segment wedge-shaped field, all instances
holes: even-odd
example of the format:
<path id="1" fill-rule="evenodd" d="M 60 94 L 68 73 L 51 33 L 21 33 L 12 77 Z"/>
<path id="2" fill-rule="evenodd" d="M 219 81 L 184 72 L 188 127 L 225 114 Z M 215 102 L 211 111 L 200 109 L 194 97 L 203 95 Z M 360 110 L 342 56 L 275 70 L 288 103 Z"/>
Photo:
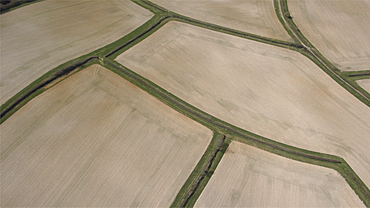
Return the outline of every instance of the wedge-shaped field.
<path id="1" fill-rule="evenodd" d="M 276 16 L 273 3 L 273 0 L 225 0 L 209 1 L 189 0 L 185 1 L 177 0 L 153 0 L 151 1 L 165 8 L 183 15 L 207 22 L 259 35 L 282 40 L 291 40 L 290 36 L 286 32 Z"/>
<path id="2" fill-rule="evenodd" d="M 195 204 L 195 207 L 365 207 L 363 203 L 339 173 L 334 170 L 318 166 L 303 163 L 278 156 L 247 145 L 242 143 L 232 142 L 222 159 L 213 176 Z"/>
<path id="3" fill-rule="evenodd" d="M 203 154 L 212 137 L 211 131 L 173 110 L 117 75 L 97 65 L 93 65 L 74 75 L 32 100 L 1 125 L 1 199 L 0 204 L 4 207 L 163 207 L 169 207 L 180 189 Z"/>
<path id="4" fill-rule="evenodd" d="M 1 89 L 0 105 L 4 103 L 22 89 L 51 69 L 65 62 L 77 57 L 93 51 L 118 39 L 127 34 L 142 24 L 150 18 L 152 14 L 150 12 L 127 0 L 105 1 L 88 1 L 84 0 L 72 1 L 48 0 L 23 7 L 5 14 L 1 15 L 1 67 L 0 91 Z"/>
<path id="5" fill-rule="evenodd" d="M 150 80 L 194 106 L 220 119 L 247 130 L 274 140 L 298 147 L 344 157 L 365 182 L 370 187 L 370 156 L 368 147 L 370 146 L 370 109 L 334 81 L 310 60 L 297 52 L 204 29 L 178 22 L 171 22 L 134 47 L 117 57 L 119 62 Z"/>
<path id="6" fill-rule="evenodd" d="M 343 1 L 315 0 L 296 0 L 294 1 L 288 1 L 288 6 L 294 21 L 307 38 L 323 55 L 336 64 L 339 69 L 344 70 L 370 70 L 370 1 L 362 0 Z"/>
<path id="7" fill-rule="evenodd" d="M 363 80 L 358 80 L 357 83 L 364 89 L 368 92 L 370 93 L 370 79 L 361 79 Z"/>

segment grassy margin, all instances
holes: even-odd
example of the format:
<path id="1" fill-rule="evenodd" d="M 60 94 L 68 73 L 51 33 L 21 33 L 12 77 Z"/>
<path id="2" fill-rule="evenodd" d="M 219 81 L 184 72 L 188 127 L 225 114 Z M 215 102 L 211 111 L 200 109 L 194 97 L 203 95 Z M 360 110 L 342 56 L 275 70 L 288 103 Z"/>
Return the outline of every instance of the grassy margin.
<path id="1" fill-rule="evenodd" d="M 12 2 L 9 2 L 11 3 L 5 5 L 1 4 L 0 14 L 4 14 L 6 13 L 22 7 L 39 2 L 44 1 L 45 0 L 16 0 Z"/>
<path id="2" fill-rule="evenodd" d="M 181 189 L 178 193 L 171 207 L 192 207 L 195 203 L 203 190 L 207 184 L 221 159 L 228 146 L 224 135 L 214 132 L 214 135 L 211 141 L 202 157 Z"/>

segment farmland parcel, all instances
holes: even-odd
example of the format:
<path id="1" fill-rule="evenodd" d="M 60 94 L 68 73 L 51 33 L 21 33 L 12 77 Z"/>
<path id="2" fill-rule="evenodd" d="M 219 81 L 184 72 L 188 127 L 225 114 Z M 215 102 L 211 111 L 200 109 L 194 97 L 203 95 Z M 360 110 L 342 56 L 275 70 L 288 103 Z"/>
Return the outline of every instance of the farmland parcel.
<path id="1" fill-rule="evenodd" d="M 203 29 L 177 22 L 170 22 L 148 38 L 124 53 L 117 57 L 117 61 L 152 81 L 192 105 L 218 118 L 241 128 L 277 141 L 305 149 L 342 156 L 369 187 L 370 183 L 370 156 L 367 148 L 370 144 L 370 109 L 335 82 L 307 58 L 296 52 Z"/>
<path id="2" fill-rule="evenodd" d="M 364 89 L 368 92 L 370 93 L 370 79 L 361 79 L 363 80 L 358 80 L 357 83 Z"/>
<path id="3" fill-rule="evenodd" d="M 0 88 L 1 92 L 0 105 L 4 103 L 22 89 L 48 71 L 61 64 L 67 61 L 97 49 L 116 40 L 130 32 L 150 18 L 152 14 L 146 10 L 127 0 L 109 1 L 88 1 L 84 0 L 74 1 L 67 1 L 47 0 L 18 9 L 5 14 L 1 15 L 1 73 Z"/>
<path id="4" fill-rule="evenodd" d="M 286 40 L 290 40 L 291 38 L 280 23 L 275 13 L 273 2 L 272 0 L 242 0 L 244 1 L 236 0 L 201 1 L 195 0 L 180 1 L 176 0 L 151 0 L 155 3 L 177 13 L 200 20 L 226 27 L 276 39 Z"/>
<path id="5" fill-rule="evenodd" d="M 370 65 L 370 8 L 370 1 L 339 1 L 317 0 L 296 0 L 288 2 L 289 9 L 294 21 L 310 42 L 326 57 L 335 64 L 340 70 L 368 70 Z"/>
<path id="6" fill-rule="evenodd" d="M 317 166 L 302 163 L 278 156 L 272 154 L 247 145 L 242 143 L 232 142 L 221 161 L 213 176 L 195 205 L 195 207 L 364 207 L 362 202 L 342 177 L 334 170 Z"/>
<path id="7" fill-rule="evenodd" d="M 90 207 L 128 207 L 139 206 L 143 207 L 170 206 L 176 195 L 203 154 L 212 137 L 211 131 L 178 113 L 115 74 L 97 65 L 93 65 L 63 81 L 28 103 L 0 126 L 1 134 L 1 205 L 5 207 L 39 207 L 43 206 Z"/>

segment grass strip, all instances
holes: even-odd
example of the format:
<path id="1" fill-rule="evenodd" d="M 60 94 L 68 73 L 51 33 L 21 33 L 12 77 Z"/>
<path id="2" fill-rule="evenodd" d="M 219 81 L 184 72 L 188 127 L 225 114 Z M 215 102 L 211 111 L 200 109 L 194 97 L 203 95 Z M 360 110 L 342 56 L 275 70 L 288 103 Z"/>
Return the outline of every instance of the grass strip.
<path id="1" fill-rule="evenodd" d="M 155 14 L 159 14 L 163 13 L 170 12 L 170 11 L 158 5 L 148 1 L 136 0 L 131 0 L 131 1 L 148 10 Z"/>
<path id="2" fill-rule="evenodd" d="M 162 14 L 160 15 L 156 15 L 147 22 L 127 35 L 104 48 L 99 52 L 101 57 L 102 56 L 106 58 L 114 59 L 119 55 L 125 51 L 141 41 L 156 31 L 169 21 L 171 20 L 171 16 Z"/>
<path id="3" fill-rule="evenodd" d="M 341 72 L 341 74 L 342 76 L 347 78 L 350 79 L 358 80 L 361 79 L 366 79 L 370 78 L 370 70 L 365 70 L 361 71 L 345 71 Z"/>
<path id="4" fill-rule="evenodd" d="M 44 0 L 1 0 L 0 9 L 0 14 L 3 14 L 19 8 L 35 3 L 42 1 Z"/>
<path id="5" fill-rule="evenodd" d="M 205 187 L 212 176 L 217 166 L 228 146 L 228 143 L 225 142 L 225 136 L 216 132 L 214 132 L 213 138 L 204 154 L 191 174 L 179 192 L 171 206 L 172 207 L 193 207 L 199 196 Z"/>
<path id="6" fill-rule="evenodd" d="M 32 99 L 46 90 L 46 89 L 59 82 L 76 72 L 86 67 L 87 64 L 90 64 L 91 61 L 99 59 L 96 57 L 88 56 L 84 56 L 65 63 L 59 66 L 48 72 L 33 82 L 15 95 L 2 105 L 0 107 L 0 124 L 1 124 L 14 113 L 20 108 Z"/>

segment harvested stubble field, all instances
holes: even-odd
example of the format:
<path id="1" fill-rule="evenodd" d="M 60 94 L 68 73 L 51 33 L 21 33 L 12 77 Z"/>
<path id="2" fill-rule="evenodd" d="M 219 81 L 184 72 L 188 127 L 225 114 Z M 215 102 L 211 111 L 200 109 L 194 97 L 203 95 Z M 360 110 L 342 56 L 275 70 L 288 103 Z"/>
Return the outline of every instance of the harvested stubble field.
<path id="1" fill-rule="evenodd" d="M 127 0 L 111 1 L 86 1 L 88 0 L 70 1 L 47 0 L 41 2 L 26 6 L 1 15 L 1 74 L 0 87 L 1 93 L 0 104 L 4 103 L 22 89 L 51 69 L 65 62 L 95 50 L 116 40 L 127 34 L 149 19 L 153 14 L 132 2 Z"/>
<path id="2" fill-rule="evenodd" d="M 206 149 L 212 137 L 212 132 L 165 105 L 122 78 L 98 65 L 92 65 L 63 81 L 28 103 L 0 126 L 1 136 L 1 207 L 39 207 L 43 206 L 88 207 L 157 207 L 169 206 Z"/>
<path id="3" fill-rule="evenodd" d="M 357 83 L 364 89 L 368 92 L 370 93 L 370 79 L 360 79 L 362 80 L 358 80 Z"/>
<path id="4" fill-rule="evenodd" d="M 340 70 L 368 70 L 370 65 L 370 7 L 370 2 L 365 0 L 337 1 L 339 0 L 295 0 L 288 2 L 289 9 L 294 21 L 301 31 L 306 37 L 322 54 L 336 65 Z"/>
<path id="5" fill-rule="evenodd" d="M 194 207 L 364 207 L 362 202 L 338 172 L 331 169 L 321 167 L 303 163 L 278 156 L 269 153 L 239 142 L 232 142 L 225 153 L 213 176 L 196 203 Z"/>
<path id="6" fill-rule="evenodd" d="M 367 151 L 370 144 L 370 109 L 335 82 L 318 67 L 305 57 L 296 52 L 256 42 L 211 31 L 177 22 L 170 22 L 148 38 L 119 56 L 115 59 L 129 68 L 145 77 L 192 105 L 220 119 L 246 130 L 283 143 L 310 150 L 342 156 L 369 187 L 370 184 L 370 156 Z"/>
<path id="7" fill-rule="evenodd" d="M 176 0 L 172 1 L 166 0 L 153 0 L 151 1 L 165 8 L 183 15 L 200 20 L 230 28 L 247 32 L 276 39 L 287 40 L 291 40 L 291 38 L 280 23 L 275 13 L 273 2 L 272 0 L 229 0 L 207 1 L 192 0 L 182 1 Z"/>

